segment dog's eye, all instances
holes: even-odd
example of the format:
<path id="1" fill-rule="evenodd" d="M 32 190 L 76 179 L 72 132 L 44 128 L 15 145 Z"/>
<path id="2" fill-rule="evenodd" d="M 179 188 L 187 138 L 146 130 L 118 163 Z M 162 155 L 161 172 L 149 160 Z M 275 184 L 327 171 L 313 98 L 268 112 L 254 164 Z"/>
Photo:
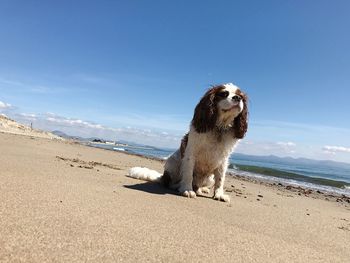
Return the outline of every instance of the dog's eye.
<path id="1" fill-rule="evenodd" d="M 222 91 L 218 93 L 217 92 L 217 96 L 221 98 L 227 98 L 229 94 L 229 92 L 227 91 Z"/>

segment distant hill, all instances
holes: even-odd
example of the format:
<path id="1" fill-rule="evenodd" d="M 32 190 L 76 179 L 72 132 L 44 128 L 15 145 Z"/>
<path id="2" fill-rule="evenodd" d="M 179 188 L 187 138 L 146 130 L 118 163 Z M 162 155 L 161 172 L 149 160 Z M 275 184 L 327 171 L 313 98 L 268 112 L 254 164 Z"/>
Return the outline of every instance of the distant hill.
<path id="1" fill-rule="evenodd" d="M 2 114 L 0 114 L 0 132 L 14 134 L 44 138 L 51 139 L 55 139 L 62 140 L 62 138 L 52 133 L 36 129 L 32 129 L 32 128 L 26 125 L 21 124 L 13 120 Z"/>
<path id="2" fill-rule="evenodd" d="M 324 167 L 322 168 L 328 167 L 330 168 L 335 167 L 339 168 L 340 167 L 348 169 L 350 169 L 350 164 L 348 163 L 339 162 L 328 160 L 317 160 L 305 158 L 280 157 L 272 155 L 266 156 L 261 156 L 247 155 L 238 153 L 234 153 L 231 157 L 231 161 L 234 162 L 235 159 L 238 160 L 250 161 L 266 163 L 277 164 L 284 164 L 292 166 L 303 165 L 310 165 Z"/>
<path id="3" fill-rule="evenodd" d="M 50 132 L 62 138 L 67 139 L 73 139 L 81 141 L 85 141 L 87 139 L 77 136 L 72 136 L 68 135 L 65 133 L 61 131 L 56 130 L 54 131 Z"/>
<path id="4" fill-rule="evenodd" d="M 60 137 L 64 138 L 68 138 L 71 136 L 69 136 L 63 132 L 57 130 L 50 132 Z"/>
<path id="5" fill-rule="evenodd" d="M 75 140 L 83 142 L 87 142 L 95 140 L 103 140 L 97 137 L 84 138 L 79 136 L 75 136 L 69 135 L 63 132 L 58 130 L 53 130 L 55 131 L 50 132 L 62 138 L 67 139 Z"/>

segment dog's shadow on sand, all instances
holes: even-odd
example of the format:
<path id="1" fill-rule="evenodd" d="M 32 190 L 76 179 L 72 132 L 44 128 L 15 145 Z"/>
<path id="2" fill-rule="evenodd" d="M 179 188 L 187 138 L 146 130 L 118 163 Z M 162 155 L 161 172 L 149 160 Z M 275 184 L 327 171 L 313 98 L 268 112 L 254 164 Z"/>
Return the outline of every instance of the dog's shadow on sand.
<path id="1" fill-rule="evenodd" d="M 157 183 L 147 182 L 142 182 L 144 183 L 140 183 L 132 185 L 124 185 L 124 187 L 129 189 L 141 191 L 153 194 L 163 195 L 168 194 L 175 195 L 179 195 L 177 191 L 167 188 Z"/>
<path id="2" fill-rule="evenodd" d="M 140 183 L 132 185 L 124 185 L 125 188 L 129 189 L 136 190 L 153 194 L 162 195 L 170 194 L 171 195 L 182 196 L 177 191 L 167 188 L 157 183 L 149 182 L 144 182 Z M 206 198 L 211 199 L 211 197 L 210 196 L 202 195 L 197 196 L 201 198 Z"/>

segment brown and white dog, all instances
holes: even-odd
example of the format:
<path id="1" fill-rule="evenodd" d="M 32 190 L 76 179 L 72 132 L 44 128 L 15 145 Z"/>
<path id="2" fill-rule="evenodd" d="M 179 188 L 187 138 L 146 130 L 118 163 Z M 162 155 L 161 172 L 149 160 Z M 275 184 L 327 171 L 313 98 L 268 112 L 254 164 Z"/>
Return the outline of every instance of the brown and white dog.
<path id="1" fill-rule="evenodd" d="M 172 189 L 176 189 L 184 196 L 193 198 L 203 193 L 209 193 L 212 186 L 214 185 L 214 199 L 228 202 L 230 199 L 228 195 L 224 194 L 224 183 L 229 157 L 238 141 L 244 137 L 248 127 L 248 121 L 247 96 L 236 86 L 231 83 L 215 86 L 208 90 L 197 105 L 194 114 L 189 131 L 182 139 L 180 148 L 166 160 L 163 175 L 147 168 L 137 167 L 131 168 L 128 176 L 148 181 L 154 181 L 159 182 Z"/>

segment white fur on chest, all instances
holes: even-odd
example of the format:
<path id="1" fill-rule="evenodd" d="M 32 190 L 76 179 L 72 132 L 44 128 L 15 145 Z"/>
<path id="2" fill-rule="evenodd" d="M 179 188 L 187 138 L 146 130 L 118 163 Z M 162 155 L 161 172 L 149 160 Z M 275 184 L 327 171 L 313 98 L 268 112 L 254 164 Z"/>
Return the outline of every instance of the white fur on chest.
<path id="1" fill-rule="evenodd" d="M 213 173 L 217 168 L 227 161 L 238 139 L 233 138 L 232 134 L 223 134 L 220 140 L 214 132 L 202 133 L 198 133 L 192 129 L 189 135 L 189 139 L 187 147 L 190 147 L 191 156 L 194 158 L 194 172 L 204 175 L 208 175 Z"/>

